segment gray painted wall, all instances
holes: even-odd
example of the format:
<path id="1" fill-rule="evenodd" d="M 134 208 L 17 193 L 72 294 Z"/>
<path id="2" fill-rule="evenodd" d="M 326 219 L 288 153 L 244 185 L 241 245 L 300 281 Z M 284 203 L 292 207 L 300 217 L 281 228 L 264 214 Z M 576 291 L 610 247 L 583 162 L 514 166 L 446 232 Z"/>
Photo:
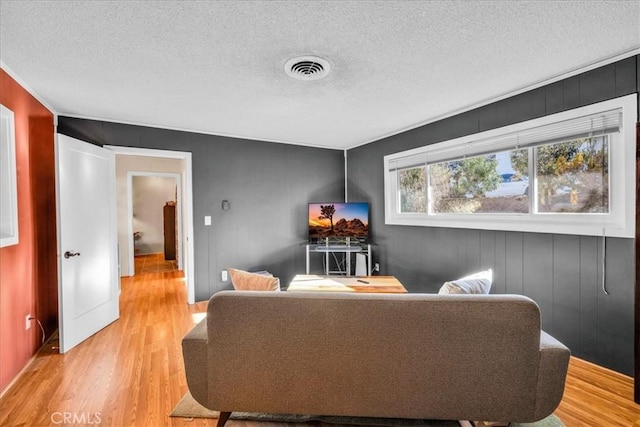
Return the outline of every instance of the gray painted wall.
<path id="1" fill-rule="evenodd" d="M 344 182 L 343 151 L 330 150 L 246 140 L 65 117 L 58 117 L 58 132 L 95 144 L 192 152 L 193 182 L 195 290 L 196 301 L 206 300 L 217 291 L 231 288 L 230 282 L 222 282 L 220 271 L 230 267 L 249 270 L 269 270 L 286 285 L 296 273 L 303 272 L 305 267 L 305 247 L 298 245 L 307 239 L 307 203 L 315 201 L 342 201 L 344 197 Z M 221 209 L 221 200 L 229 200 L 232 209 L 225 211 Z M 204 226 L 204 215 L 212 216 L 212 227 Z"/>
<path id="2" fill-rule="evenodd" d="M 519 293 L 533 298 L 541 307 L 543 327 L 570 347 L 574 355 L 630 375 L 633 371 L 634 239 L 607 239 L 606 285 L 610 295 L 605 295 L 602 290 L 602 239 L 597 237 L 401 226 L 388 226 L 384 224 L 383 156 L 389 154 L 503 126 L 637 92 L 640 87 L 639 57 L 635 56 L 498 102 L 348 151 L 348 197 L 370 202 L 371 208 L 371 233 L 375 241 L 374 260 L 381 263 L 381 274 L 395 275 L 412 292 L 436 292 L 443 282 L 483 268 L 493 268 L 495 272 L 494 293 Z"/>

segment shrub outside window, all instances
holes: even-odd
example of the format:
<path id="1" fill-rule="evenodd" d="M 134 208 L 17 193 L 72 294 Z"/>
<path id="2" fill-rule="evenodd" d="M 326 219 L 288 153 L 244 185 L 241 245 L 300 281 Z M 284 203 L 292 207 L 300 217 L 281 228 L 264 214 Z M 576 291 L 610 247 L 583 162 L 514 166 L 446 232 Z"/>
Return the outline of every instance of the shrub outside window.
<path id="1" fill-rule="evenodd" d="M 400 212 L 412 212 L 414 213 L 426 212 L 426 183 L 425 174 L 426 166 L 419 166 L 419 167 L 404 169 L 398 172 L 400 191 Z"/>
<path id="2" fill-rule="evenodd" d="M 431 203 L 431 214 L 513 213 L 524 213 L 529 212 L 529 191 L 528 174 L 526 170 L 522 173 L 516 172 L 512 167 L 511 154 L 516 151 L 507 151 L 434 164 L 429 167 Z M 526 168 L 527 150 L 515 150 L 524 152 L 524 164 Z"/>
<path id="3" fill-rule="evenodd" d="M 537 187 L 537 202 L 538 212 L 571 213 L 608 213 L 609 209 L 608 150 L 608 143 L 609 135 L 595 138 L 588 138 L 541 146 L 535 148 Z"/>
<path id="4" fill-rule="evenodd" d="M 414 225 L 577 234 L 634 237 L 633 205 L 635 176 L 634 151 L 637 102 L 636 94 L 482 133 L 385 156 L 385 223 L 395 225 Z"/>

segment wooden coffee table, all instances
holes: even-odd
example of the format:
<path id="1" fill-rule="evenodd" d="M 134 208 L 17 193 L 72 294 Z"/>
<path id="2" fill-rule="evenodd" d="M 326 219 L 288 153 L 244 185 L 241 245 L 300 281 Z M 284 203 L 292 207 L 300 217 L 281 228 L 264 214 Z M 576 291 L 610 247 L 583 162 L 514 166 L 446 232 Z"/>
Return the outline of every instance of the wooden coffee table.
<path id="1" fill-rule="evenodd" d="M 287 288 L 287 292 L 312 291 L 337 292 L 366 293 L 407 293 L 406 289 L 394 276 L 363 276 L 355 277 L 333 276 L 305 275 L 299 274 L 294 277 Z"/>

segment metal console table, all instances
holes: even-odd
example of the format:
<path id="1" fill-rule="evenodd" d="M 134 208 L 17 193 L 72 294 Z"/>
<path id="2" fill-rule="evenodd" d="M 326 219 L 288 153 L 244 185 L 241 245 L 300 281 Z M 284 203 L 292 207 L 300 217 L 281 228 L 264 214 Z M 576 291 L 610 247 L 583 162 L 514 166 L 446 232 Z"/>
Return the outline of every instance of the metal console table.
<path id="1" fill-rule="evenodd" d="M 304 243 L 306 250 L 306 275 L 310 274 L 310 252 L 320 253 L 324 253 L 325 258 L 324 269 L 325 269 L 324 274 L 329 275 L 332 273 L 338 273 L 338 271 L 331 271 L 329 265 L 329 255 L 334 252 L 341 253 L 345 253 L 346 257 L 346 275 L 351 277 L 351 253 L 362 253 L 366 254 L 367 262 L 367 275 L 370 276 L 372 272 L 371 243 L 357 243 L 353 244 L 349 243 L 341 244 L 317 243 Z"/>

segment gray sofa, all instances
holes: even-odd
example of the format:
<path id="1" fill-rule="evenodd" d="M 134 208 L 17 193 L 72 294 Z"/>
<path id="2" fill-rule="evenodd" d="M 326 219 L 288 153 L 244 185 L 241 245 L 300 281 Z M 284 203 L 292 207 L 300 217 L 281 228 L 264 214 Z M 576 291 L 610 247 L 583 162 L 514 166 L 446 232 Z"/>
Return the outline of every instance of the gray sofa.
<path id="1" fill-rule="evenodd" d="M 562 399 L 570 352 L 565 346 L 541 330 L 539 308 L 530 298 L 514 295 L 342 294 L 332 293 L 244 292 L 224 291 L 216 294 L 209 300 L 207 317 L 185 336 L 182 343 L 188 388 L 202 406 L 222 412 L 218 424 L 223 426 L 232 411 L 398 418 L 518 422 L 533 422 L 550 415 Z"/>

